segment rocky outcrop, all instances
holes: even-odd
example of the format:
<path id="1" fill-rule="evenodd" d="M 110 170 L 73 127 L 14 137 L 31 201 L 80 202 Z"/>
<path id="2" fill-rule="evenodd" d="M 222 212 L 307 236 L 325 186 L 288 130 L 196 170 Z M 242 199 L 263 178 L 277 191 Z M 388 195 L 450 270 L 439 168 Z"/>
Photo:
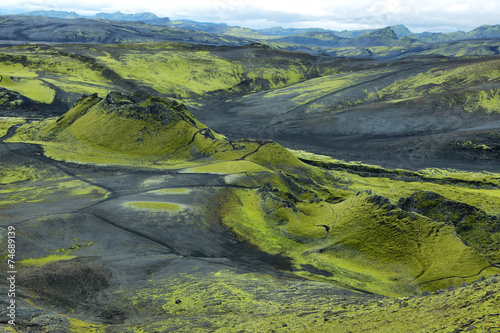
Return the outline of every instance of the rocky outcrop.
<path id="1" fill-rule="evenodd" d="M 488 215 L 485 211 L 473 206 L 459 202 L 450 200 L 434 192 L 423 191 L 413 193 L 411 196 L 400 199 L 398 205 L 403 210 L 417 213 L 425 216 L 437 222 L 443 222 L 454 227 L 457 233 L 466 244 L 472 246 L 482 253 L 492 262 L 500 262 L 500 249 L 498 244 L 498 240 L 500 236 L 500 219 L 495 216 Z"/>

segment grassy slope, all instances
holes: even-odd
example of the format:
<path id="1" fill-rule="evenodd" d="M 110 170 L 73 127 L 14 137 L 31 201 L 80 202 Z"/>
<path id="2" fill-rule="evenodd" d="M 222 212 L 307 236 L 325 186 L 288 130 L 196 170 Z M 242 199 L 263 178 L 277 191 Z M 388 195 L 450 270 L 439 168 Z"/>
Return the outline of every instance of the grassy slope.
<path id="1" fill-rule="evenodd" d="M 101 97 L 111 91 L 121 91 L 141 88 L 152 89 L 161 94 L 175 98 L 182 98 L 184 103 L 191 103 L 208 94 L 220 91 L 240 93 L 280 87 L 302 81 L 318 74 L 314 57 L 258 47 L 222 48 L 162 42 L 139 44 L 82 46 L 78 45 L 44 46 L 21 46 L 2 49 L 0 53 L 0 73 L 3 77 L 0 86 L 19 93 L 30 99 L 43 103 L 51 103 L 56 99 L 71 105 L 83 93 L 98 93 Z"/>
<path id="2" fill-rule="evenodd" d="M 478 87 L 498 84 L 500 80 L 500 61 L 496 59 L 491 60 L 487 59 L 483 61 L 468 63 L 456 66 L 437 67 L 425 73 L 421 73 L 396 82 L 389 86 L 379 90 L 379 96 L 382 100 L 393 99 L 397 100 L 427 96 L 460 89 L 474 87 Z M 488 112 L 500 112 L 498 108 L 498 103 L 497 88 L 487 89 L 479 91 L 470 91 L 463 97 L 466 101 L 465 106 L 466 110 L 473 112 L 473 111 L 482 110 Z M 456 96 L 450 97 L 450 104 L 456 103 Z"/>
<path id="3" fill-rule="evenodd" d="M 53 102 L 57 93 L 63 93 L 59 98 L 66 102 L 74 102 L 74 98 L 86 92 L 91 93 L 96 92 L 102 94 L 110 90 L 120 88 L 103 76 L 99 68 L 95 68 L 92 64 L 70 56 L 41 46 L 35 47 L 22 47 L 3 50 L 0 59 L 0 67 L 4 80 L 0 81 L 0 86 L 17 92 L 35 101 L 48 104 Z"/>
<path id="4" fill-rule="evenodd" d="M 100 188 L 75 179 L 53 168 L 49 168 L 41 163 L 33 163 L 29 165 L 13 163 L 6 161 L 2 161 L 0 173 L 0 209 L 21 203 L 50 202 L 60 194 L 84 198 L 90 197 L 103 198 L 107 197 L 107 192 Z"/>
<path id="5" fill-rule="evenodd" d="M 239 177 L 227 178 L 228 183 L 242 188 L 229 187 L 218 194 L 214 211 L 222 222 L 239 237 L 272 254 L 280 254 L 291 259 L 297 275 L 331 281 L 341 285 L 391 296 L 406 295 L 425 290 L 433 290 L 473 279 L 480 273 L 494 273 L 485 256 L 493 260 L 497 258 L 496 234 L 484 235 L 475 229 L 461 236 L 468 239 L 469 247 L 463 243 L 454 226 L 444 223 L 446 216 L 438 218 L 400 209 L 396 206 L 401 198 L 406 198 L 418 191 L 432 191 L 452 200 L 483 208 L 490 213 L 498 213 L 498 174 L 468 176 L 462 174 L 433 177 L 401 171 L 401 176 L 392 171 L 393 178 L 385 179 L 383 174 L 392 172 L 379 168 L 379 177 L 364 176 L 341 171 L 333 171 L 308 165 L 277 144 L 250 140 L 230 141 L 195 120 L 181 104 L 144 94 L 111 94 L 103 99 L 95 95 L 84 97 L 67 113 L 58 119 L 24 125 L 10 141 L 36 142 L 43 145 L 47 156 L 77 162 L 148 166 L 158 168 L 187 168 L 186 172 L 231 174 L 238 173 Z M 153 202 L 132 203 L 140 209 L 179 209 L 179 207 L 165 207 Z M 298 153 L 303 160 L 319 159 L 327 167 L 331 161 Z M 446 181 L 441 184 L 437 181 L 440 177 Z"/>
<path id="6" fill-rule="evenodd" d="M 127 46 L 115 46 L 108 51 L 116 56 L 99 57 L 99 61 L 104 63 L 122 76 L 126 75 L 142 85 L 151 87 L 161 93 L 177 98 L 182 98 L 183 102 L 189 102 L 190 99 L 218 91 L 232 91 L 242 89 L 249 92 L 278 87 L 298 82 L 308 78 L 313 67 L 312 63 L 302 60 L 300 56 L 261 48 L 250 49 L 218 50 L 218 48 L 193 46 L 177 44 L 160 44 L 151 46 L 151 50 L 143 49 L 139 52 L 135 50 L 126 51 Z"/>
<path id="7" fill-rule="evenodd" d="M 5 136 L 9 128 L 16 125 L 21 124 L 25 122 L 24 118 L 18 117 L 0 117 L 0 137 Z"/>
<path id="8" fill-rule="evenodd" d="M 324 193 L 313 191 L 318 185 L 313 186 L 302 183 L 286 186 L 281 179 L 266 176 L 265 180 L 277 186 L 270 189 L 264 187 L 259 190 L 231 190 L 224 194 L 224 206 L 220 208 L 221 219 L 238 235 L 270 253 L 286 255 L 291 258 L 295 268 L 299 270 L 298 274 L 332 281 L 338 284 L 387 295 L 401 295 L 418 293 L 419 289 L 432 290 L 469 280 L 490 265 L 475 249 L 466 246 L 457 235 L 453 227 L 418 214 L 403 211 L 396 206 L 397 202 L 381 196 L 364 194 L 340 188 L 339 184 L 321 179 Z M 240 185 L 248 180 L 240 178 L 234 183 Z M 404 181 L 396 185 L 403 189 L 406 185 Z M 292 189 L 303 185 L 301 192 Z M 489 267 L 486 271 L 493 273 L 495 269 Z M 340 183 L 345 180 L 339 177 Z M 489 245 L 491 240 L 485 240 Z M 295 197 L 300 193 L 302 197 Z"/>
<path id="9" fill-rule="evenodd" d="M 103 99 L 95 95 L 85 95 L 68 112 L 58 119 L 53 118 L 24 125 L 9 142 L 26 141 L 42 144 L 47 155 L 55 159 L 87 163 L 131 165 L 146 165 L 152 167 L 188 167 L 201 166 L 223 161 L 231 161 L 235 165 L 241 162 L 246 162 L 239 167 L 245 172 L 249 167 L 259 171 L 265 170 L 265 166 L 276 167 L 282 164 L 290 164 L 286 158 L 292 155 L 274 143 L 245 140 L 231 142 L 221 135 L 212 131 L 194 118 L 184 106 L 172 101 L 140 93 L 128 95 L 113 93 Z M 271 164 L 266 161 L 276 149 L 281 153 L 286 152 L 283 163 L 275 156 Z M 214 169 L 224 168 L 220 165 Z"/>
<path id="10" fill-rule="evenodd" d="M 493 276 L 468 286 L 464 286 L 426 296 L 403 298 L 361 298 L 350 295 L 336 295 L 333 286 L 324 283 L 272 278 L 258 273 L 240 274 L 232 269 L 202 274 L 180 275 L 176 279 L 162 280 L 151 280 L 144 289 L 116 292 L 118 297 L 128 310 L 148 316 L 149 307 L 160 310 L 163 315 L 156 316 L 152 319 L 129 327 L 135 333 L 175 330 L 181 332 L 204 332 L 208 329 L 219 332 L 251 331 L 322 332 L 355 332 L 365 330 L 375 332 L 400 332 L 404 331 L 419 332 L 465 330 L 497 331 L 500 327 L 498 308 L 500 287 L 499 278 Z M 66 315 L 60 321 L 67 320 L 70 332 L 105 332 L 109 325 L 79 320 Z"/>
<path id="11" fill-rule="evenodd" d="M 369 69 L 356 70 L 350 73 L 337 74 L 313 79 L 286 87 L 267 92 L 261 95 L 271 104 L 287 105 L 286 110 L 294 110 L 303 105 L 301 112 L 306 113 L 339 112 L 357 106 L 373 103 L 385 103 L 390 105 L 397 102 L 421 98 L 423 102 L 433 99 L 440 101 L 449 108 L 459 107 L 469 112 L 477 112 L 496 113 L 500 112 L 500 95 L 499 91 L 500 79 L 500 60 L 492 58 L 486 58 L 453 62 L 436 62 L 429 68 L 416 66 Z M 365 85 L 362 89 L 357 86 L 361 84 Z"/>
<path id="12" fill-rule="evenodd" d="M 123 91 L 140 88 L 152 89 L 166 96 L 179 99 L 189 105 L 196 105 L 205 97 L 215 93 L 229 94 L 233 93 L 254 92 L 269 89 L 276 89 L 298 83 L 316 76 L 345 70 L 353 72 L 347 77 L 340 76 L 310 81 L 294 87 L 291 91 L 279 90 L 271 92 L 269 96 L 284 96 L 293 92 L 293 101 L 300 105 L 310 101 L 322 93 L 329 94 L 334 89 L 347 88 L 371 77 L 370 70 L 364 72 L 349 66 L 343 69 L 337 64 L 318 65 L 314 57 L 263 48 L 222 48 L 171 43 L 151 43 L 146 44 L 75 46 L 24 46 L 2 49 L 0 60 L 0 73 L 3 77 L 0 86 L 16 92 L 40 103 L 49 103 L 58 100 L 70 105 L 83 93 L 98 93 L 101 97 L 113 90 Z M 349 106 L 371 102 L 407 99 L 448 91 L 492 84 L 498 81 L 498 61 L 485 59 L 456 65 L 444 63 L 428 72 L 406 78 L 384 86 L 377 85 L 377 91 L 370 90 L 363 96 L 356 96 L 344 106 Z M 496 88 L 483 87 L 484 92 L 469 92 L 463 96 L 452 96 L 449 103 L 465 104 L 468 110 L 485 110 L 489 112 L 498 109 L 498 98 Z M 311 108 L 324 106 L 319 103 Z"/>
<path id="13" fill-rule="evenodd" d="M 354 299 L 347 295 L 338 297 L 326 284 L 275 279 L 258 274 L 239 275 L 231 269 L 215 273 L 180 276 L 176 279 L 157 281 L 153 281 L 144 289 L 119 294 L 130 310 L 141 312 L 145 310 L 142 304 L 150 304 L 156 308 L 161 308 L 170 318 L 166 320 L 159 318 L 134 327 L 135 332 L 165 331 L 174 328 L 181 332 L 204 332 L 208 329 L 220 332 L 250 331 L 261 332 L 273 331 L 280 332 L 357 332 L 361 331 L 382 332 L 411 332 L 450 331 L 456 328 L 465 330 L 474 327 L 484 331 L 496 331 L 500 326 L 500 321 L 498 311 L 500 283 L 493 277 L 469 287 L 463 287 L 439 294 L 416 298 Z M 258 284 L 258 292 L 254 291 Z"/>

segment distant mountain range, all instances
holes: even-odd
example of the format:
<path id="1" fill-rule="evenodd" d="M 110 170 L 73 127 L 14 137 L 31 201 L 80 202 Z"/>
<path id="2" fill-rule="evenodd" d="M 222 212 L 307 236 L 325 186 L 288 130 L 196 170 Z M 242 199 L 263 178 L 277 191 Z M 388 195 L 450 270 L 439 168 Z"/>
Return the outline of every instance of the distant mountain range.
<path id="1" fill-rule="evenodd" d="M 200 22 L 188 20 L 171 20 L 167 17 L 159 17 L 152 13 L 125 14 L 117 12 L 111 14 L 99 13 L 90 17 L 83 17 L 74 12 L 50 11 L 38 11 L 22 15 L 10 15 L 0 16 L 0 44 L 8 46 L 29 43 L 98 43 L 107 44 L 170 41 L 193 44 L 242 46 L 247 45 L 304 52 L 312 54 L 326 54 L 337 57 L 348 57 L 390 59 L 414 56 L 438 55 L 452 57 L 460 56 L 495 55 L 500 54 L 500 25 L 483 25 L 469 32 L 437 33 L 412 33 L 404 24 L 377 29 L 349 31 L 333 31 L 319 28 L 301 29 L 287 29 L 280 27 L 265 29 L 253 29 L 229 25 L 222 23 Z"/>
<path id="2" fill-rule="evenodd" d="M 39 16 L 69 19 L 83 18 L 92 19 L 114 20 L 119 21 L 139 21 L 150 24 L 167 25 L 170 21 L 169 17 L 161 18 L 154 14 L 149 12 L 146 12 L 134 14 L 125 14 L 120 12 L 110 13 L 103 13 L 105 12 L 98 13 L 93 16 L 82 16 L 73 11 L 70 12 L 66 11 L 34 11 L 24 14 L 31 16 Z"/>
<path id="3" fill-rule="evenodd" d="M 52 17 L 36 18 L 26 15 L 9 15 L 0 17 L 0 39 L 4 45 L 28 43 L 97 43 L 110 44 L 167 41 L 213 45 L 247 45 L 255 42 L 254 40 L 244 39 L 231 36 L 211 34 L 200 31 L 193 31 L 171 28 L 164 25 L 153 25 L 138 21 L 117 21 L 77 18 L 71 19 Z"/>
<path id="4" fill-rule="evenodd" d="M 40 16 L 71 19 L 80 18 L 109 20 L 142 22 L 154 25 L 162 25 L 182 29 L 201 31 L 212 33 L 229 35 L 237 37 L 269 39 L 275 37 L 284 37 L 295 36 L 296 39 L 320 36 L 319 34 L 314 35 L 313 33 L 321 32 L 323 37 L 332 34 L 341 38 L 357 38 L 363 35 L 374 33 L 378 34 L 376 31 L 381 29 L 371 29 L 347 31 L 337 31 L 319 28 L 307 28 L 303 29 L 275 27 L 263 29 L 253 29 L 236 26 L 229 26 L 224 23 L 200 22 L 189 20 L 172 20 L 167 17 L 159 17 L 153 13 L 147 12 L 132 14 L 125 14 L 120 12 L 110 13 L 99 13 L 92 16 L 82 16 L 73 11 L 33 11 L 26 14 L 32 16 Z M 477 28 L 469 32 L 433 33 L 428 32 L 418 33 L 412 33 L 408 28 L 403 25 L 389 26 L 398 39 L 409 37 L 414 38 L 421 42 L 428 43 L 438 43 L 470 39 L 479 39 L 500 38 L 500 25 L 485 25 Z M 314 45 L 319 46 L 324 43 L 318 42 Z M 326 39 L 335 40 L 331 36 Z"/>

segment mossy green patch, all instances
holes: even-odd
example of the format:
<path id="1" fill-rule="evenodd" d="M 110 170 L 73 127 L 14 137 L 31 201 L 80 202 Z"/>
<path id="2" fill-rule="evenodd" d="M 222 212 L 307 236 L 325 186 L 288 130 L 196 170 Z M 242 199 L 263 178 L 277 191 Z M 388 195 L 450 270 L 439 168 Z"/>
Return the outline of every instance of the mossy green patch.
<path id="1" fill-rule="evenodd" d="M 73 253 L 77 250 L 83 247 L 91 246 L 94 242 L 86 241 L 81 241 L 77 239 L 79 238 L 74 238 L 74 243 L 68 248 L 55 250 L 53 253 L 56 253 L 44 257 L 34 258 L 27 258 L 22 260 L 17 263 L 21 264 L 23 267 L 36 266 L 42 266 L 53 262 L 70 260 L 78 257 Z"/>
<path id="2" fill-rule="evenodd" d="M 20 167 L 3 168 L 0 172 L 0 185 L 6 185 L 14 183 L 27 181 L 31 180 L 35 180 L 40 178 L 40 174 L 35 168 L 26 166 L 18 166 Z"/>
<path id="3" fill-rule="evenodd" d="M 357 71 L 353 73 L 344 73 L 321 77 L 312 79 L 283 88 L 273 90 L 264 94 L 263 97 L 271 99 L 276 98 L 285 99 L 289 102 L 293 102 L 296 106 L 307 105 L 306 113 L 322 111 L 328 108 L 330 112 L 350 106 L 370 102 L 379 99 L 375 91 L 371 91 L 365 90 L 360 98 L 347 101 L 336 102 L 336 104 L 343 104 L 332 107 L 330 102 L 326 104 L 315 102 L 349 88 L 388 74 L 392 70 L 384 69 L 369 70 Z"/>
<path id="4" fill-rule="evenodd" d="M 401 199 L 423 190 L 437 193 L 448 199 L 491 210 L 499 208 L 499 177 L 495 174 L 467 174 L 456 171 L 425 170 L 421 172 L 401 170 L 387 170 L 381 167 L 337 161 L 303 152 L 290 152 L 275 142 L 246 139 L 231 141 L 200 123 L 181 104 L 142 93 L 127 95 L 111 93 L 105 99 L 95 95 L 82 97 L 70 111 L 61 117 L 21 127 L 12 141 L 18 140 L 41 143 L 49 156 L 67 160 L 68 152 L 57 149 L 65 146 L 79 162 L 95 161 L 147 167 L 189 167 L 191 172 L 231 174 L 238 173 L 239 177 L 226 178 L 234 186 L 218 191 L 214 212 L 222 223 L 232 230 L 237 237 L 271 254 L 290 258 L 296 274 L 313 279 L 321 279 L 352 288 L 393 296 L 415 293 L 422 289 L 433 290 L 473 279 L 481 272 L 495 272 L 483 255 L 491 249 L 493 239 L 479 233 L 464 234 L 463 240 L 446 220 L 397 207 Z M 125 207 L 157 213 L 176 213 L 186 208 L 174 203 L 161 201 L 135 201 L 125 203 Z M 147 178 L 141 186 L 165 187 L 171 175 Z M 67 185 L 58 184 L 58 189 L 81 195 L 88 195 L 88 188 L 76 193 L 71 189 L 79 183 L 68 179 Z M 471 243 L 469 247 L 463 242 L 465 238 Z"/>
<path id="5" fill-rule="evenodd" d="M 20 264 L 24 266 L 42 266 L 46 264 L 58 261 L 69 260 L 76 258 L 76 255 L 73 255 L 69 253 L 61 253 L 63 254 L 50 255 L 45 257 L 37 258 L 31 258 L 22 260 L 18 262 Z"/>
<path id="6" fill-rule="evenodd" d="M 3 80 L 0 82 L 0 86 L 17 92 L 35 101 L 50 103 L 54 100 L 57 91 L 63 95 L 58 96 L 66 102 L 79 95 L 86 92 L 91 93 L 97 92 L 103 95 L 117 88 L 111 81 L 103 76 L 104 68 L 97 68 L 94 59 L 81 56 L 77 56 L 63 52 L 36 47 L 32 48 L 19 48 L 4 50 L 0 57 L 0 67 L 2 71 Z"/>
<path id="7" fill-rule="evenodd" d="M 45 151 L 47 155 L 57 159 L 74 160 L 85 162 L 115 163 L 116 164 L 143 163 L 147 165 L 158 164 L 168 156 L 170 164 L 182 163 L 200 154 L 199 149 L 195 149 L 200 139 L 195 137 L 209 135 L 213 141 L 218 141 L 210 130 L 195 120 L 183 106 L 161 99 L 156 99 L 154 103 L 147 106 L 135 106 L 119 94 L 114 94 L 105 99 L 100 98 L 96 95 L 84 97 L 67 113 L 55 121 L 53 119 L 23 127 L 12 140 L 27 140 L 45 145 Z"/>
<path id="8" fill-rule="evenodd" d="M 84 198 L 92 198 L 96 200 L 104 198 L 108 195 L 108 192 L 99 187 L 87 184 L 81 180 L 73 178 L 42 164 L 33 164 L 29 166 L 21 165 L 4 167 L 0 172 L 0 207 L 5 207 L 18 204 L 25 203 L 46 202 L 52 200 L 62 193 L 68 196 L 72 196 Z"/>
<path id="9" fill-rule="evenodd" d="M 21 124 L 25 122 L 25 119 L 21 117 L 0 117 L 0 137 L 5 136 L 9 128 L 16 125 Z"/>
<path id="10" fill-rule="evenodd" d="M 54 100 L 55 95 L 55 91 L 48 86 L 43 82 L 39 80 L 31 78 L 8 76 L 4 76 L 0 82 L 0 87 L 2 87 L 16 92 L 33 100 L 49 104 Z"/>
<path id="11" fill-rule="evenodd" d="M 163 189 L 155 190 L 147 192 L 149 194 L 162 195 L 166 195 L 175 194 L 173 195 L 180 194 L 187 194 L 191 193 L 192 190 L 187 188 L 167 188 Z"/>
<path id="12" fill-rule="evenodd" d="M 301 54 L 296 54 L 265 48 L 236 48 L 228 50 L 210 46 L 163 42 L 120 45 L 94 45 L 90 46 L 66 45 L 17 47 L 3 50 L 0 56 L 0 68 L 6 79 L 0 86 L 17 91 L 23 95 L 38 101 L 51 102 L 57 90 L 57 100 L 66 103 L 73 103 L 81 93 L 97 93 L 102 96 L 112 91 L 128 91 L 133 88 L 147 87 L 172 98 L 183 99 L 184 103 L 198 106 L 200 98 L 212 93 L 231 93 L 252 92 L 281 87 L 295 83 L 317 76 L 319 72 L 331 72 L 330 66 L 317 66 Z M 16 78 L 17 82 L 14 87 L 11 76 Z"/>
<path id="13" fill-rule="evenodd" d="M 169 279 L 151 280 L 140 290 L 124 291 L 117 294 L 129 310 L 147 313 L 154 309 L 161 309 L 162 315 L 151 320 L 133 326 L 134 332 L 175 331 L 182 332 L 205 332 L 209 330 L 224 332 L 246 331 L 259 332 L 281 331 L 292 332 L 339 332 L 343 333 L 363 331 L 382 332 L 420 332 L 448 330 L 457 328 L 465 330 L 470 327 L 486 331 L 495 331 L 500 325 L 497 310 L 499 282 L 493 277 L 478 283 L 476 287 L 462 287 L 423 297 L 388 298 L 352 293 L 340 293 L 334 286 L 319 282 L 277 278 L 257 273 L 243 274 L 232 269 L 215 272 L 184 274 Z"/>
<path id="14" fill-rule="evenodd" d="M 117 93 L 111 93 L 105 98 L 101 98 L 96 95 L 82 97 L 68 112 L 58 119 L 51 119 L 22 126 L 9 142 L 28 142 L 42 144 L 46 155 L 55 159 L 83 163 L 115 164 L 124 165 L 139 165 L 160 168 L 181 168 L 203 166 L 211 171 L 225 172 L 234 167 L 241 172 L 247 170 L 252 172 L 265 171 L 267 167 L 277 169 L 284 165 L 291 166 L 304 165 L 285 149 L 274 142 L 249 140 L 230 141 L 223 135 L 216 133 L 195 119 L 184 106 L 173 101 L 138 92 L 128 96 Z M 224 161 L 229 162 L 209 167 L 206 163 L 219 163 Z"/>
<path id="15" fill-rule="evenodd" d="M 36 72 L 20 63 L 16 63 L 15 61 L 2 61 L 4 56 L 0 54 L 0 87 L 2 87 L 19 93 L 33 100 L 45 103 L 51 103 L 55 96 L 55 91 L 45 84 L 38 76 Z"/>
<path id="16" fill-rule="evenodd" d="M 196 46 L 191 46 L 175 43 L 154 43 L 145 45 L 140 51 L 131 46 L 127 47 L 122 45 L 118 46 L 110 46 L 105 55 L 95 58 L 101 63 L 123 77 L 154 89 L 173 98 L 182 98 L 186 104 L 196 103 L 196 99 L 211 92 L 222 91 L 257 91 L 296 83 L 309 77 L 312 66 L 299 59 L 294 60 L 287 56 L 276 51 L 273 58 L 259 50 L 238 50 L 239 57 L 229 56 L 210 47 Z M 114 48 L 120 48 L 119 56 Z M 257 51 L 261 56 L 256 56 Z"/>
<path id="17" fill-rule="evenodd" d="M 208 328 L 212 330 L 225 330 L 247 322 L 254 331 L 266 331 L 283 326 L 283 320 L 292 319 L 288 322 L 293 328 L 292 323 L 299 322 L 297 314 L 311 310 L 316 307 L 313 303 L 324 305 L 326 309 L 338 306 L 338 301 L 345 296 L 336 295 L 338 288 L 334 286 L 311 281 L 301 281 L 296 279 L 278 278 L 259 273 L 242 274 L 232 269 L 214 272 L 189 274 L 180 274 L 169 279 L 152 279 L 141 290 L 124 291 L 117 294 L 120 299 L 127 299 L 127 309 L 146 313 L 150 308 L 161 309 L 163 316 L 149 322 L 135 326 L 136 332 L 168 331 L 175 327 L 179 330 L 185 332 L 203 332 Z M 253 317 L 263 319 L 260 323 L 256 325 L 250 323 Z M 350 299 L 356 299 L 356 295 L 344 295 Z"/>
<path id="18" fill-rule="evenodd" d="M 197 173 L 204 173 L 227 174 L 239 173 L 254 172 L 264 172 L 269 170 L 262 166 L 253 162 L 248 161 L 244 160 L 238 160 L 236 161 L 229 161 L 211 164 L 188 169 L 184 170 L 184 172 Z"/>
<path id="19" fill-rule="evenodd" d="M 145 180 L 141 183 L 141 187 L 157 186 L 173 178 L 172 177 L 171 175 L 162 175 L 164 176 L 160 176 L 150 177 Z"/>
<path id="20" fill-rule="evenodd" d="M 66 317 L 68 321 L 69 325 L 69 329 L 70 329 L 72 333 L 98 333 L 105 332 L 105 329 L 107 325 L 105 325 L 98 323 L 92 323 L 81 320 L 76 318 L 70 317 Z"/>
<path id="21" fill-rule="evenodd" d="M 485 210 L 488 214 L 495 215 L 500 214 L 500 174 L 488 172 L 468 172 L 459 170 L 430 168 L 417 171 L 399 170 L 389 170 L 378 166 L 365 164 L 358 162 L 347 162 L 329 157 L 301 151 L 290 150 L 294 155 L 305 161 L 328 169 L 331 174 L 339 178 L 343 184 L 343 187 L 352 191 L 361 191 L 370 190 L 391 199 L 396 202 L 402 197 L 408 196 L 417 191 L 429 191 L 437 193 L 449 199 L 468 204 Z"/>
<path id="22" fill-rule="evenodd" d="M 185 208 L 185 206 L 183 205 L 165 202 L 127 202 L 124 206 L 139 210 L 143 210 L 164 211 L 168 211 L 177 212 Z"/>
<path id="23" fill-rule="evenodd" d="M 322 201 L 301 202 L 289 196 L 278 196 L 279 190 L 256 190 L 233 190 L 225 197 L 222 218 L 223 223 L 232 229 L 236 234 L 267 252 L 284 255 L 291 258 L 299 271 L 305 276 L 330 280 L 338 284 L 385 295 L 402 295 L 415 292 L 420 288 L 431 289 L 464 279 L 455 277 L 474 276 L 489 265 L 480 254 L 465 245 L 457 236 L 453 228 L 417 215 L 408 214 L 396 208 L 389 200 L 380 205 L 376 196 L 361 195 L 349 197 L 341 203 L 332 204 Z"/>
<path id="24" fill-rule="evenodd" d="M 424 73 L 420 73 L 395 82 L 392 84 L 378 91 L 379 97 L 383 99 L 394 99 L 418 97 L 441 93 L 471 86 L 481 86 L 493 82 L 497 82 L 500 76 L 500 72 L 499 68 L 500 64 L 499 60 L 487 60 L 485 61 L 472 62 L 452 67 L 448 65 L 441 67 L 434 68 Z M 498 98 L 495 90 L 479 91 L 475 93 L 467 93 L 465 97 L 476 101 L 473 103 L 469 102 L 464 104 L 469 111 L 474 111 L 481 108 L 489 112 L 498 112 Z"/>

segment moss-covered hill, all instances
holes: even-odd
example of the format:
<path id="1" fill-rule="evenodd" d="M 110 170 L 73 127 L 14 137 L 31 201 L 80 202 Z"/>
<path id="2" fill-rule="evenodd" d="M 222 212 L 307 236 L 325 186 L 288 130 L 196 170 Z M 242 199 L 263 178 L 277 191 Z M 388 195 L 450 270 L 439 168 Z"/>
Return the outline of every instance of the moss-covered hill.
<path id="1" fill-rule="evenodd" d="M 66 110 L 84 93 L 92 94 L 97 93 L 102 97 L 111 91 L 130 92 L 139 89 L 144 89 L 166 97 L 182 99 L 183 103 L 194 106 L 210 97 L 228 98 L 246 93 L 277 88 L 318 76 L 338 71 L 341 64 L 333 59 L 271 49 L 259 44 L 249 45 L 242 47 L 222 47 L 164 42 L 152 43 L 109 45 L 81 45 L 77 44 L 55 45 L 20 46 L 0 49 L 0 88 L 23 97 L 19 98 L 0 99 L 0 109 L 11 109 L 14 105 L 18 111 L 28 111 L 36 102 L 39 113 L 57 110 L 60 114 Z M 11 104 L 16 100 L 21 100 L 16 104 Z"/>
<path id="2" fill-rule="evenodd" d="M 189 173 L 237 174 L 224 180 L 228 186 L 220 189 L 212 200 L 210 216 L 215 216 L 239 239 L 252 244 L 261 250 L 290 260 L 292 271 L 301 276 L 331 281 L 343 286 L 386 295 L 405 295 L 418 293 L 422 290 L 433 290 L 473 279 L 479 274 L 489 274 L 499 270 L 493 265 L 499 259 L 498 238 L 500 222 L 493 214 L 498 213 L 498 181 L 456 181 L 466 188 L 455 187 L 451 180 L 441 185 L 433 184 L 434 179 L 408 172 L 408 179 L 392 181 L 390 191 L 378 187 L 378 180 L 363 177 L 356 179 L 328 169 L 329 164 L 305 163 L 281 146 L 271 141 L 240 140 L 232 141 L 214 132 L 199 122 L 181 104 L 140 92 L 128 95 L 113 92 L 103 99 L 96 95 L 84 96 L 63 117 L 23 125 L 8 142 L 29 142 L 41 144 L 46 156 L 58 160 L 82 163 L 109 164 L 143 168 L 180 169 Z M 413 177 L 419 177 L 423 185 L 410 187 Z M 472 202 L 471 192 L 484 197 Z M 419 194 L 422 188 L 432 194 L 426 197 Z M 140 207 L 155 209 L 155 204 Z M 434 210 L 421 208 L 436 205 Z M 444 203 L 448 209 L 440 209 Z"/>
<path id="3" fill-rule="evenodd" d="M 19 322 L 22 328 L 65 329 L 75 332 L 110 330 L 144 332 L 176 330 L 189 332 L 210 330 L 231 331 L 236 328 L 257 330 L 326 331 L 341 323 L 346 331 L 359 327 L 384 331 L 399 330 L 410 310 L 420 311 L 405 325 L 431 327 L 483 325 L 484 329 L 498 324 L 494 281 L 484 284 L 484 292 L 466 289 L 426 298 L 407 298 L 473 282 L 483 276 L 499 274 L 500 186 L 498 174 L 432 170 L 413 172 L 345 162 L 300 151 L 289 151 L 275 142 L 246 139 L 230 140 L 197 121 L 182 104 L 143 92 L 124 94 L 115 92 L 103 97 L 85 94 L 64 116 L 23 124 L 15 133 L 7 127 L 20 125 L 22 118 L 3 120 L 0 150 L 0 205 L 3 227 L 14 226 L 18 232 L 19 298 Z M 478 315 L 471 317 L 466 311 L 479 298 Z M 426 320 L 435 309 L 444 313 L 431 325 Z M 33 144 L 43 147 L 44 157 Z M 408 297 L 396 301 L 385 297 Z M 72 313 L 80 320 L 60 313 Z"/>
<path id="4" fill-rule="evenodd" d="M 282 164 L 292 165 L 300 162 L 283 148 L 272 142 L 262 142 L 251 140 L 229 141 L 222 135 L 214 132 L 194 118 L 183 104 L 162 98 L 153 96 L 145 92 L 138 92 L 127 95 L 120 93 L 110 93 L 103 99 L 96 94 L 83 96 L 69 111 L 59 118 L 50 118 L 43 121 L 24 125 L 10 141 L 17 140 L 39 143 L 44 147 L 46 155 L 54 159 L 87 163 L 107 163 L 123 165 L 178 167 L 182 165 L 195 166 L 202 166 L 208 163 L 224 161 L 245 162 L 247 167 L 251 165 L 260 170 L 271 164 L 266 162 L 266 158 L 276 149 L 276 155 L 273 160 Z"/>
<path id="5" fill-rule="evenodd" d="M 109 45 L 89 44 L 21 46 L 0 49 L 0 111 L 14 115 L 16 110 L 24 115 L 63 113 L 84 93 L 90 94 L 97 93 L 102 97 L 111 91 L 129 92 L 141 89 L 166 97 L 177 99 L 187 105 L 204 110 L 207 104 L 219 105 L 221 101 L 232 100 L 244 94 L 278 89 L 301 83 L 290 90 L 273 91 L 266 99 L 275 96 L 282 98 L 292 92 L 283 105 L 307 106 L 307 111 L 317 109 L 334 111 L 381 101 L 385 103 L 408 101 L 427 95 L 436 95 L 458 90 L 466 90 L 449 97 L 438 96 L 449 109 L 458 104 L 465 105 L 469 109 L 491 110 L 496 100 L 494 84 L 497 78 L 495 70 L 487 71 L 496 68 L 496 59 L 477 58 L 464 60 L 447 60 L 433 57 L 416 60 L 403 60 L 390 63 L 368 60 L 345 59 L 272 49 L 261 44 L 254 44 L 241 47 L 212 46 L 162 42 L 152 43 Z M 339 100 L 335 93 L 339 90 L 344 93 Z M 483 47 L 490 48 L 494 46 L 488 44 Z M 334 77 L 328 77 L 333 74 L 341 74 Z"/>

